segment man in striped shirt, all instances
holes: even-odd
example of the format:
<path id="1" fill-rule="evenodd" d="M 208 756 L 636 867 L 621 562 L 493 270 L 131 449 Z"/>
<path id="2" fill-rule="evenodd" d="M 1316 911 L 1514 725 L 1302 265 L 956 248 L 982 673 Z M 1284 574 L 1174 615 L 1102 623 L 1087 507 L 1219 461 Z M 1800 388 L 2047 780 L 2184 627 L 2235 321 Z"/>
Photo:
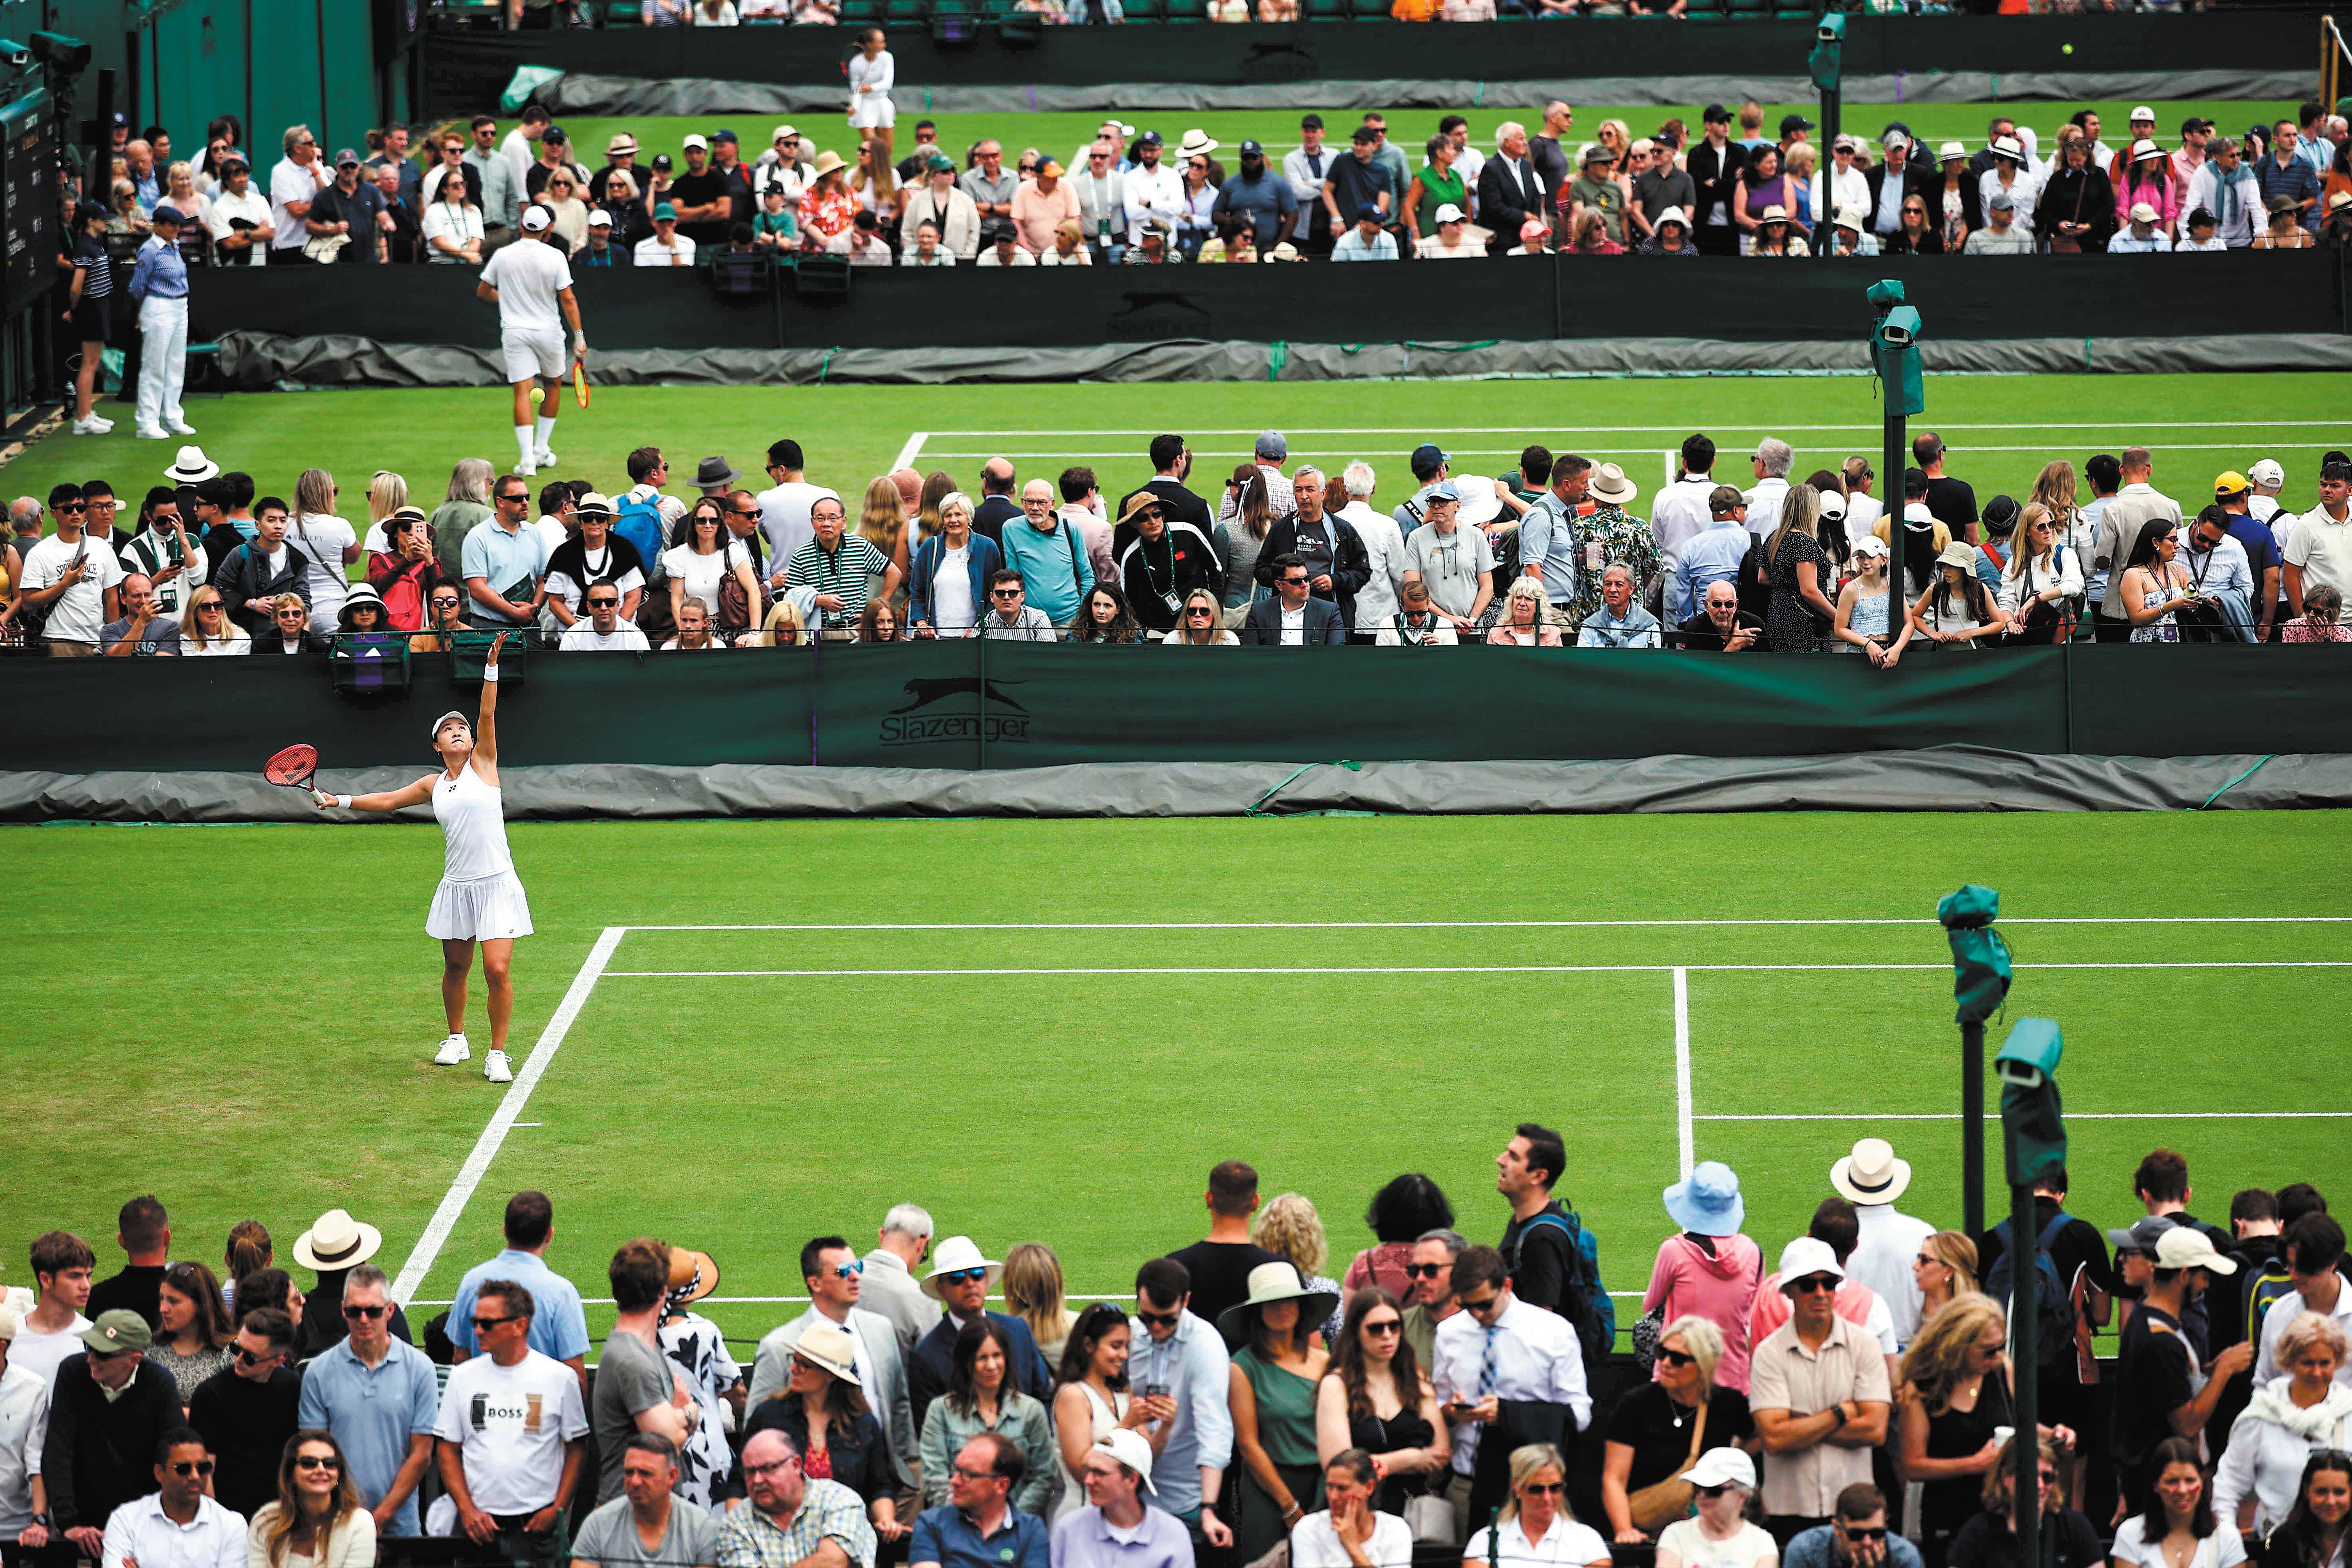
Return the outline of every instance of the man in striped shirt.
<path id="1" fill-rule="evenodd" d="M 814 536 L 793 555 L 786 572 L 790 587 L 813 589 L 824 636 L 827 640 L 851 641 L 868 598 L 871 577 L 891 572 L 893 564 L 861 535 L 845 532 L 845 509 L 839 498 L 821 496 L 812 505 L 810 521 Z"/>

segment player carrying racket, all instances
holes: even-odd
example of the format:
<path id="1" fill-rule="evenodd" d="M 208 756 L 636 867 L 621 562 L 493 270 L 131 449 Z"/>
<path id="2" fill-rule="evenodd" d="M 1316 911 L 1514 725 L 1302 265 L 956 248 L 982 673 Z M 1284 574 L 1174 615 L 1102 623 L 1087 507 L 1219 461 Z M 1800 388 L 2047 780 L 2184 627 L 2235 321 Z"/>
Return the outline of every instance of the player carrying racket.
<path id="1" fill-rule="evenodd" d="M 551 447 L 566 368 L 562 327 L 568 323 L 572 331 L 570 363 L 576 367 L 585 363 L 587 344 L 562 237 L 552 230 L 552 212 L 543 205 L 532 204 L 521 215 L 522 237 L 494 253 L 481 272 L 477 297 L 499 308 L 502 354 L 513 395 L 513 421 L 520 457 L 514 473 L 528 477 L 557 461 Z M 544 387 L 535 423 L 530 397 L 535 384 Z"/>
<path id="2" fill-rule="evenodd" d="M 319 809 L 339 808 L 389 812 L 429 801 L 445 834 L 445 870 L 427 913 L 426 931 L 444 946 L 443 999 L 449 1031 L 433 1058 L 437 1065 L 457 1065 L 471 1058 L 464 1026 L 474 948 L 479 942 L 488 986 L 491 1040 L 483 1076 L 493 1083 L 513 1079 L 505 1047 L 513 998 L 509 963 L 514 939 L 533 932 L 525 890 L 515 873 L 504 830 L 494 722 L 501 633 L 487 655 L 478 721 L 470 726 L 463 714 L 453 710 L 434 721 L 431 740 L 444 770 L 397 790 L 353 796 L 310 792 Z"/>

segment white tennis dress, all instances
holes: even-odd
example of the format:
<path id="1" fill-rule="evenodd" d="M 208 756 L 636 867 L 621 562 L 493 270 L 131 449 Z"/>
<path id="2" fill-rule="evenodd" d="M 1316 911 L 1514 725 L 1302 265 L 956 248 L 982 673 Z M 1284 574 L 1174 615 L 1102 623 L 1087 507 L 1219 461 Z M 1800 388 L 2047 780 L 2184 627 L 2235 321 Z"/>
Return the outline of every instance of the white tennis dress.
<path id="1" fill-rule="evenodd" d="M 427 935 L 437 940 L 496 940 L 530 935 L 533 931 L 525 889 L 514 871 L 504 829 L 502 791 L 482 780 L 470 758 L 454 780 L 445 773 L 433 784 L 434 814 L 445 832 L 445 873 L 436 891 L 427 918 Z"/>

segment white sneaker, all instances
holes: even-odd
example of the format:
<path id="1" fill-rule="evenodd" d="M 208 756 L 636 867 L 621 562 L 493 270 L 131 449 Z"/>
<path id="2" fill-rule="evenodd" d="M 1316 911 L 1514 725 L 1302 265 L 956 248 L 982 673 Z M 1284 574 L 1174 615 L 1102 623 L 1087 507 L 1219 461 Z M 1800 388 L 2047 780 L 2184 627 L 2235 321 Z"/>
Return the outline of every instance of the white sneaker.
<path id="1" fill-rule="evenodd" d="M 183 419 L 172 423 L 169 427 L 173 433 L 182 435 L 194 435 L 197 433 L 194 428 L 187 424 Z"/>
<path id="2" fill-rule="evenodd" d="M 551 468 L 557 463 L 557 456 L 551 450 L 542 447 L 535 454 L 534 461 L 538 468 Z"/>
<path id="3" fill-rule="evenodd" d="M 448 1034 L 441 1043 L 434 1058 L 435 1065 L 458 1065 L 470 1059 L 470 1047 L 467 1037 L 462 1033 Z"/>
<path id="4" fill-rule="evenodd" d="M 137 439 L 163 441 L 170 439 L 170 433 L 161 429 L 152 429 L 141 428 L 134 431 Z"/>
<path id="5" fill-rule="evenodd" d="M 98 415 L 94 410 L 87 422 L 100 432 L 110 431 L 114 426 L 115 422 Z"/>
<path id="6" fill-rule="evenodd" d="M 103 435 L 110 427 L 92 419 L 76 421 L 72 427 L 72 433 L 78 436 Z"/>
<path id="7" fill-rule="evenodd" d="M 487 1080 L 495 1083 L 508 1083 L 512 1081 L 512 1073 L 509 1067 L 508 1056 L 504 1051 L 493 1049 L 487 1054 L 483 1075 Z"/>
<path id="8" fill-rule="evenodd" d="M 533 477 L 538 470 L 538 465 L 534 462 L 520 462 L 511 471 L 519 477 Z"/>

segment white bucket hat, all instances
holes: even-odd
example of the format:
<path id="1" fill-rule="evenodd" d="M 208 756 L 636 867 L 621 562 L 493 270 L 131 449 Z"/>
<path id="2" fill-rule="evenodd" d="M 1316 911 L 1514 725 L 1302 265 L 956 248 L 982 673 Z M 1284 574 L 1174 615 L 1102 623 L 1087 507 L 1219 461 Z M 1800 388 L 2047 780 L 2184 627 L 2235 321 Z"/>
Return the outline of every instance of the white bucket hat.
<path id="1" fill-rule="evenodd" d="M 1788 1243 L 1780 1256 L 1779 1270 L 1780 1279 L 1779 1289 L 1785 1294 L 1793 1295 L 1794 1281 L 1823 1273 L 1842 1280 L 1847 1276 L 1828 1243 L 1813 1237 L 1801 1237 Z"/>
<path id="2" fill-rule="evenodd" d="M 1149 1440 L 1132 1429 L 1118 1427 L 1093 1445 L 1096 1449 L 1108 1452 L 1139 1478 L 1145 1494 L 1157 1495 L 1152 1479 L 1152 1451 Z"/>
<path id="3" fill-rule="evenodd" d="M 920 1283 L 921 1292 L 936 1300 L 940 1297 L 941 1276 L 982 1268 L 986 1269 L 988 1285 L 994 1288 L 1002 1274 L 1002 1262 L 985 1258 L 975 1242 L 966 1236 L 955 1236 L 940 1243 L 933 1256 L 933 1268 Z"/>
<path id="4" fill-rule="evenodd" d="M 1831 1184 L 1839 1194 L 1859 1206 L 1887 1205 L 1897 1200 L 1912 1178 L 1912 1165 L 1895 1156 L 1891 1143 L 1881 1138 L 1866 1138 L 1856 1142 L 1849 1155 L 1835 1162 L 1830 1174 Z"/>
<path id="5" fill-rule="evenodd" d="M 328 1210 L 295 1241 L 292 1250 L 296 1261 L 316 1272 L 349 1269 L 372 1258 L 383 1243 L 379 1228 L 356 1221 L 342 1208 Z"/>

